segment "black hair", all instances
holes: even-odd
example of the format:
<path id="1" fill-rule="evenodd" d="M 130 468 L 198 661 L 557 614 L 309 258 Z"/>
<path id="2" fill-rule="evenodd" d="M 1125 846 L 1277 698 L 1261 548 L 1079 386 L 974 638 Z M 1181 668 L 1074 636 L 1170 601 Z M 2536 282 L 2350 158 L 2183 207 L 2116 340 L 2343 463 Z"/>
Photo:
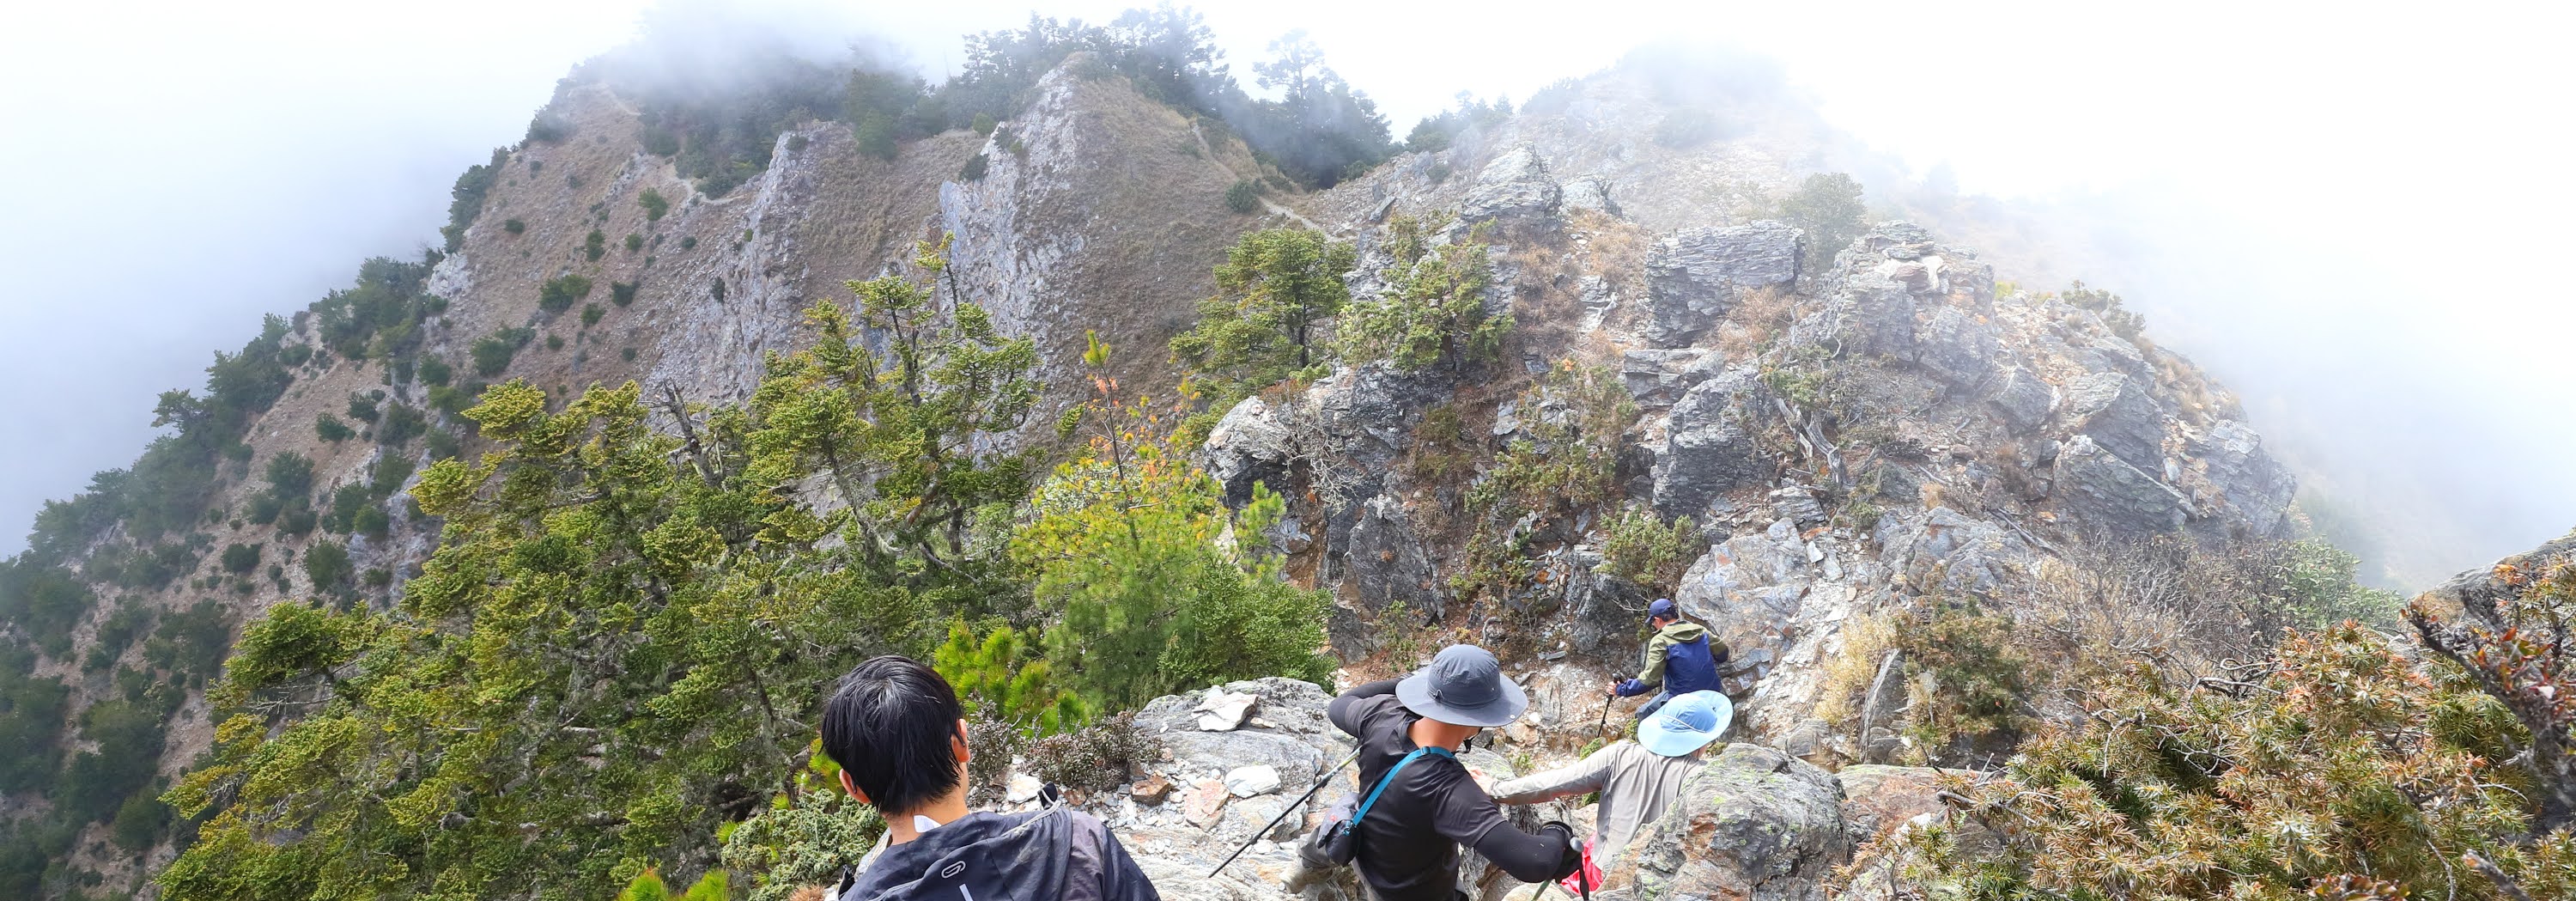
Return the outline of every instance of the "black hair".
<path id="1" fill-rule="evenodd" d="M 889 655 L 867 660 L 847 674 L 826 704 L 820 727 L 822 751 L 847 772 L 852 782 L 882 814 L 900 814 L 915 810 L 954 789 L 961 782 L 963 769 L 951 748 L 963 710 L 951 686 L 930 667 L 909 658 Z"/>

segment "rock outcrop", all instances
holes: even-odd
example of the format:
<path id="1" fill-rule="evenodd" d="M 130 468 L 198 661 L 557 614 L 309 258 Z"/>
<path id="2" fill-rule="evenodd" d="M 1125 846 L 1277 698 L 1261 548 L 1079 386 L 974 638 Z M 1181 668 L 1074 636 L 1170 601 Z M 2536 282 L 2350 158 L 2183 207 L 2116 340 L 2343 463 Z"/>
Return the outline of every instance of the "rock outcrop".
<path id="1" fill-rule="evenodd" d="M 1705 767 L 1684 780 L 1680 796 L 1662 817 L 1640 832 L 1627 853 L 1606 870 L 1606 883 L 1622 900 L 1661 901 L 1668 899 L 1740 899 L 1754 901 L 1821 901 L 1833 871 L 1849 859 L 1852 842 L 1841 811 L 1842 789 L 1833 774 L 1769 748 L 1734 743 L 1714 755 Z"/>
<path id="2" fill-rule="evenodd" d="M 1657 243 L 1647 258 L 1645 274 L 1651 315 L 1643 336 L 1652 346 L 1667 348 L 1686 346 L 1710 329 L 1744 290 L 1780 288 L 1795 283 L 1800 273 L 1800 229 L 1775 221 L 1759 221 L 1735 227 L 1685 229 Z"/>

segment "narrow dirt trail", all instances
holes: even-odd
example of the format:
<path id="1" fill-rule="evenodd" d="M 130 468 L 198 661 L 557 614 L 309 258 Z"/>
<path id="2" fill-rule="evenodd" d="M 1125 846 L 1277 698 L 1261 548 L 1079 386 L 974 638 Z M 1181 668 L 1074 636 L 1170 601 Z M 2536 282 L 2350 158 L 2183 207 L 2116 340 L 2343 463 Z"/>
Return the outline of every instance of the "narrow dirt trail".
<path id="1" fill-rule="evenodd" d="M 1278 203 L 1265 196 L 1260 196 L 1258 201 L 1266 212 L 1287 218 L 1310 230 L 1329 235 L 1331 231 L 1287 206 Z M 1223 163 L 1207 140 L 1203 132 L 1194 121 L 1191 126 L 1191 132 L 1201 150 L 1201 159 L 1224 172 L 1230 177 L 1241 180 L 1241 176 Z"/>

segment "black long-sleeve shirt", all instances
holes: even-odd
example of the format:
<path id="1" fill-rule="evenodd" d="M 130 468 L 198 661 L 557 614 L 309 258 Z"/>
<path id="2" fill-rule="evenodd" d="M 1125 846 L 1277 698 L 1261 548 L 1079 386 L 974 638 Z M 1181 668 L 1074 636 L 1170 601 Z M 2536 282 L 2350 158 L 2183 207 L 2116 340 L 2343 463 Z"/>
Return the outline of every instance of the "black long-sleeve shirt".
<path id="1" fill-rule="evenodd" d="M 1452 901 L 1458 878 L 1460 844 L 1471 847 L 1523 882 L 1541 882 L 1570 874 L 1579 857 L 1562 838 L 1527 834 L 1509 825 L 1494 802 L 1455 758 L 1425 754 L 1399 773 L 1358 826 L 1357 867 L 1379 901 Z M 1403 757 L 1417 748 L 1408 731 L 1419 718 L 1394 697 L 1395 679 L 1361 685 L 1333 699 L 1327 711 L 1332 724 L 1359 741 L 1360 793 L 1364 797 Z"/>

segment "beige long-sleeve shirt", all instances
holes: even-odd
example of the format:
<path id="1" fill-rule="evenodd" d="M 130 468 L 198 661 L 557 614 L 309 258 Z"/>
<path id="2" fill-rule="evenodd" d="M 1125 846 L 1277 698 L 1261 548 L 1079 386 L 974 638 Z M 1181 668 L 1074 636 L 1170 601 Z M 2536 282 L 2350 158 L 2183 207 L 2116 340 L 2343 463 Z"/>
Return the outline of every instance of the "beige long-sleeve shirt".
<path id="1" fill-rule="evenodd" d="M 1682 781 L 1704 763 L 1700 753 L 1679 757 L 1660 756 L 1626 739 L 1604 747 L 1574 764 L 1510 780 L 1495 786 L 1492 799 L 1501 804 L 1534 804 L 1595 791 L 1602 793 L 1596 817 L 1595 860 L 1603 866 L 1622 851 L 1643 825 L 1660 817 L 1679 792 Z"/>

